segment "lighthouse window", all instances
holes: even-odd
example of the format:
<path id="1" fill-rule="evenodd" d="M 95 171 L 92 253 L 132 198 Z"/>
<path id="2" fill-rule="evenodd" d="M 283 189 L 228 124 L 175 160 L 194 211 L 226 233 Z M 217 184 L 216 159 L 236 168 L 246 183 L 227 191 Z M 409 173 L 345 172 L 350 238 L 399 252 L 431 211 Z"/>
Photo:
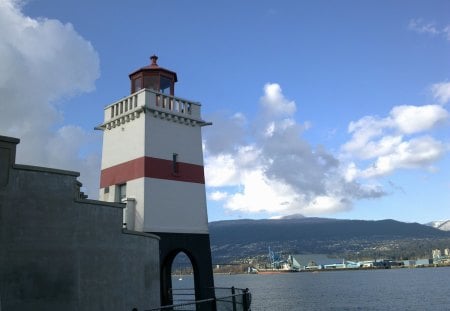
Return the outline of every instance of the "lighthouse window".
<path id="1" fill-rule="evenodd" d="M 117 186 L 117 200 L 118 202 L 122 202 L 125 198 L 126 200 L 126 184 L 122 184 Z"/>
<path id="2" fill-rule="evenodd" d="M 178 154 L 174 153 L 173 154 L 173 161 L 172 166 L 173 174 L 178 174 L 179 172 L 178 158 Z"/>

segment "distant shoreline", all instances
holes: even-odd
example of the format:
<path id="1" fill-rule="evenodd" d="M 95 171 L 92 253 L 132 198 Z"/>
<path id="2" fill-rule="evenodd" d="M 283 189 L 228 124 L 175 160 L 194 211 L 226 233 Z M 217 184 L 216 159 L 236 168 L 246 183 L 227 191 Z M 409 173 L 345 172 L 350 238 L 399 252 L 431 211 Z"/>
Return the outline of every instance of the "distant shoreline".
<path id="1" fill-rule="evenodd" d="M 214 275 L 226 275 L 249 274 L 258 274 L 262 275 L 279 274 L 305 273 L 329 272 L 336 271 L 367 271 L 372 270 L 407 269 L 414 269 L 433 268 L 437 268 L 450 267 L 450 265 L 437 264 L 439 265 L 431 265 L 409 266 L 402 266 L 380 267 L 372 267 L 350 268 L 345 268 L 323 269 L 304 269 L 296 271 L 273 270 L 250 273 L 246 272 L 213 272 Z M 189 273 L 185 275 L 190 275 Z"/>
<path id="2" fill-rule="evenodd" d="M 379 267 L 371 267 L 349 268 L 339 268 L 317 269 L 304 269 L 296 271 L 274 270 L 270 270 L 250 273 L 243 271 L 217 272 L 213 272 L 214 275 L 223 275 L 258 274 L 262 275 L 277 274 L 307 273 L 327 272 L 338 271 L 367 271 L 371 270 L 408 269 L 438 268 L 450 267 L 450 264 L 429 264 L 431 265 L 408 266 L 401 266 Z M 175 271 L 171 276 L 188 276 L 193 274 L 190 272 L 180 273 Z"/>

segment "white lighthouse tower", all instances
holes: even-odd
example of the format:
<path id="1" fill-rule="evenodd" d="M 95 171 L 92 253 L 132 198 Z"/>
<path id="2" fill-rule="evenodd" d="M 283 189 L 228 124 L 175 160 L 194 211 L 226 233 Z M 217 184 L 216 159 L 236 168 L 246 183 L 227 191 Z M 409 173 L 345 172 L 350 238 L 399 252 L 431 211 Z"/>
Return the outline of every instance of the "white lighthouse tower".
<path id="1" fill-rule="evenodd" d="M 153 233 L 160 236 L 161 298 L 163 304 L 170 304 L 172 299 L 169 290 L 171 286 L 171 266 L 174 258 L 180 252 L 184 252 L 190 258 L 194 271 L 194 277 L 197 299 L 211 298 L 213 283 L 206 202 L 202 147 L 201 127 L 210 124 L 201 119 L 200 103 L 173 96 L 177 74 L 156 64 L 158 57 L 153 55 L 149 66 L 140 68 L 129 75 L 131 83 L 131 95 L 109 105 L 104 108 L 104 121 L 99 127 L 103 132 L 103 144 L 100 189 L 100 199 L 106 201 L 125 202 L 127 207 L 124 211 L 124 225 L 130 230 Z"/>

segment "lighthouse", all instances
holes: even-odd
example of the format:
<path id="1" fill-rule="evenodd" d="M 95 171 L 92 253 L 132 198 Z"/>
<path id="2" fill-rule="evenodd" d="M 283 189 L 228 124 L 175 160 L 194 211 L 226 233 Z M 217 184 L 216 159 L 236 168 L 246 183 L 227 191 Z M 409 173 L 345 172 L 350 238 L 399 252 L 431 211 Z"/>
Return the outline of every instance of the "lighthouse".
<path id="1" fill-rule="evenodd" d="M 150 64 L 130 73 L 130 95 L 106 106 L 104 110 L 104 121 L 98 128 L 103 131 L 103 141 L 99 200 L 126 203 L 123 226 L 129 230 L 157 234 L 160 238 L 161 300 L 162 304 L 171 304 L 171 267 L 174 259 L 178 253 L 183 252 L 188 256 L 193 267 L 196 299 L 212 298 L 213 279 L 208 224 L 201 133 L 202 126 L 211 125 L 201 118 L 201 105 L 197 102 L 188 100 L 175 96 L 176 73 L 158 65 L 158 57 L 154 55 L 150 58 Z"/>

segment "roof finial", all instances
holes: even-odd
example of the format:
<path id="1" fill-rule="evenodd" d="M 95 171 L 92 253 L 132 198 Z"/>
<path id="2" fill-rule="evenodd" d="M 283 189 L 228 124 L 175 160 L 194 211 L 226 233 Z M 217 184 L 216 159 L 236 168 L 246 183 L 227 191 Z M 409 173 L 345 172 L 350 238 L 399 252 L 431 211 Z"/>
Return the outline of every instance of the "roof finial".
<path id="1" fill-rule="evenodd" d="M 151 61 L 151 65 L 149 66 L 154 67 L 158 67 L 157 61 L 158 57 L 159 56 L 156 56 L 155 54 L 150 57 Z"/>

